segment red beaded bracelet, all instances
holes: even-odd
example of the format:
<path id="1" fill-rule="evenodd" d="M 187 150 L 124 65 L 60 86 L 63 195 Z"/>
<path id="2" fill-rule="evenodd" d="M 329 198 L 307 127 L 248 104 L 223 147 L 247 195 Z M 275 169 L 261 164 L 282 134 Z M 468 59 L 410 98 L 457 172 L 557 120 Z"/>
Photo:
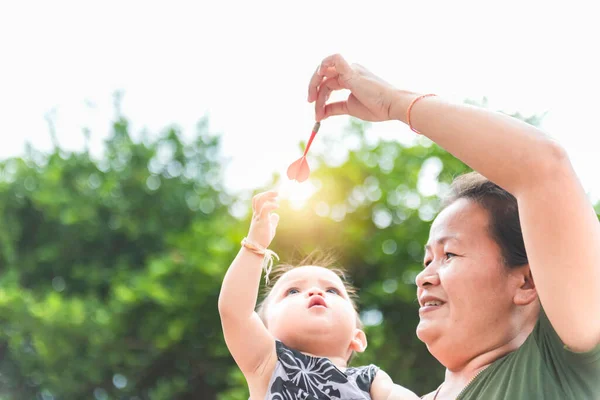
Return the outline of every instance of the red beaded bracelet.
<path id="1" fill-rule="evenodd" d="M 413 131 L 418 134 L 421 134 L 416 129 L 415 130 L 411 124 L 411 122 L 410 117 L 412 108 L 415 103 L 420 100 L 427 97 L 436 96 L 436 94 L 425 94 L 417 97 L 411 102 L 407 110 L 406 119 L 407 119 L 407 123 L 412 131 Z"/>

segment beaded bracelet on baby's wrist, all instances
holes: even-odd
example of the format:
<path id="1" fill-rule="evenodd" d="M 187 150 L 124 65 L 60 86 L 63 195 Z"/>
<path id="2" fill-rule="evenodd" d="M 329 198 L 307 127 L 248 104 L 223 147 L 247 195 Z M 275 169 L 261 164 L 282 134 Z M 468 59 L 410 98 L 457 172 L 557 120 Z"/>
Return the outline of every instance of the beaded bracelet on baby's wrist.
<path id="1" fill-rule="evenodd" d="M 265 272 L 265 284 L 268 285 L 269 283 L 269 275 L 272 269 L 274 263 L 273 259 L 279 260 L 279 256 L 273 251 L 263 247 L 260 245 L 251 241 L 247 238 L 244 238 L 241 243 L 243 247 L 258 255 L 264 256 L 262 267 Z"/>

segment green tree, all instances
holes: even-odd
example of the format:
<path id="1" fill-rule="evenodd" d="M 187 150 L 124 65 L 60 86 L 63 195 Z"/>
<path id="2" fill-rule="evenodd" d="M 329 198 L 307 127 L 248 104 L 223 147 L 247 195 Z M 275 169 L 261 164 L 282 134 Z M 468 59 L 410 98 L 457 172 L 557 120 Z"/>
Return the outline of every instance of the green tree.
<path id="1" fill-rule="evenodd" d="M 199 124 L 197 138 L 185 145 L 177 128 L 167 129 L 158 140 L 134 143 L 129 135 L 127 121 L 121 117 L 115 123 L 102 160 L 95 162 L 88 152 L 67 153 L 57 148 L 48 157 L 29 147 L 26 157 L 7 160 L 0 164 L 0 216 L 3 228 L 0 232 L 0 353 L 0 395 L 10 399 L 83 399 L 150 398 L 155 399 L 198 398 L 197 393 L 204 393 L 210 398 L 227 386 L 226 375 L 232 364 L 221 337 L 216 302 L 223 269 L 230 259 L 237 227 L 227 210 L 234 200 L 221 188 L 219 138 L 209 133 L 206 119 Z"/>

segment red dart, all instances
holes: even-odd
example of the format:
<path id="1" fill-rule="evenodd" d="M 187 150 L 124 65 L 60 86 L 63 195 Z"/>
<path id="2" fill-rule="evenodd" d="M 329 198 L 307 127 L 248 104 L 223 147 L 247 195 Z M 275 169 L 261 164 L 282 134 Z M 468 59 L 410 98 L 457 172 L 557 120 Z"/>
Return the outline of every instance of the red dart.
<path id="1" fill-rule="evenodd" d="M 289 166 L 287 171 L 287 175 L 290 180 L 295 180 L 299 182 L 302 182 L 309 178 L 310 170 L 306 158 L 306 154 L 307 154 L 312 142 L 320 127 L 320 122 L 316 122 L 314 126 L 309 140 L 304 152 L 303 156 L 294 162 Z"/>

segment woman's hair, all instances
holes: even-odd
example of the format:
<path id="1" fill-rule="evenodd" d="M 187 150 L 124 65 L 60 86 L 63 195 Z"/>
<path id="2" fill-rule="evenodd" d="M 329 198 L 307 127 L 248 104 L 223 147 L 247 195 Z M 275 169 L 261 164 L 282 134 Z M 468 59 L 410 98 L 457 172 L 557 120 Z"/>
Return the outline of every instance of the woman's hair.
<path id="1" fill-rule="evenodd" d="M 528 263 L 528 259 L 524 243 L 519 217 L 518 205 L 515 197 L 477 172 L 471 172 L 459 176 L 452 182 L 449 195 L 444 200 L 443 204 L 444 208 L 462 198 L 474 201 L 487 211 L 489 218 L 489 231 L 491 238 L 500 246 L 503 263 L 509 268 L 521 266 Z"/>

